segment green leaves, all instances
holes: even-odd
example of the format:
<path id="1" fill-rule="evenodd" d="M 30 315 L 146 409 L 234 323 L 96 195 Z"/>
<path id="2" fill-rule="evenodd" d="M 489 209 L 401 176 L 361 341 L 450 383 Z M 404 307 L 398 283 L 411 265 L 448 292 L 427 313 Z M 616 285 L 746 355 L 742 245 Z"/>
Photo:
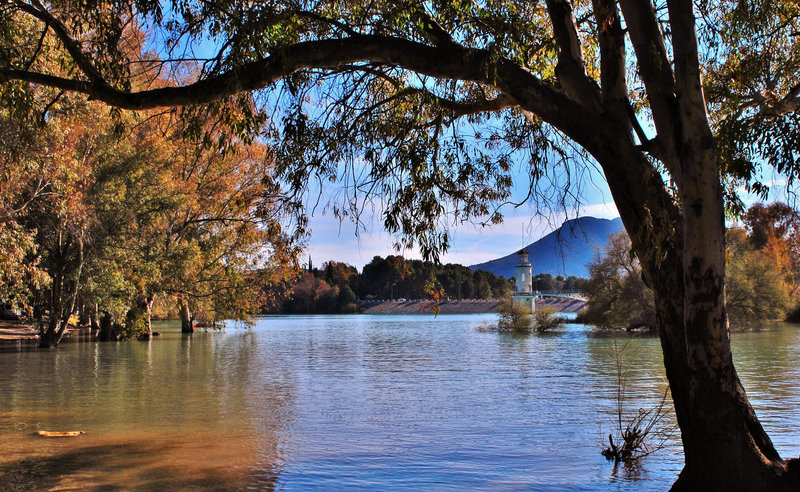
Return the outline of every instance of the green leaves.
<path id="1" fill-rule="evenodd" d="M 708 72 L 705 83 L 719 149 L 721 170 L 732 182 L 732 186 L 744 186 L 747 191 L 757 192 L 764 199 L 770 184 L 762 182 L 762 175 L 770 166 L 787 178 L 791 184 L 798 174 L 797 159 L 798 140 L 795 92 L 800 80 L 800 9 L 796 2 L 781 0 L 749 0 L 702 4 L 706 20 L 704 34 L 709 48 L 705 62 Z"/>
<path id="2" fill-rule="evenodd" d="M 46 272 L 41 268 L 37 254 L 38 247 L 35 241 L 35 233 L 26 231 L 18 224 L 11 222 L 0 222 L 0 302 L 4 304 L 10 304 L 13 309 L 26 309 L 30 304 L 30 300 L 34 291 L 46 288 L 50 279 Z"/>

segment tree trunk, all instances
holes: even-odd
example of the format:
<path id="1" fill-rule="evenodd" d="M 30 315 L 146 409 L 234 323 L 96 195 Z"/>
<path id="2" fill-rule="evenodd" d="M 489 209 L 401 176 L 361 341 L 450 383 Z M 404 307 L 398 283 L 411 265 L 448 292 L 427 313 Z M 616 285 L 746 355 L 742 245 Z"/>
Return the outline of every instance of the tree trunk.
<path id="1" fill-rule="evenodd" d="M 40 327 L 39 340 L 39 348 L 55 348 L 60 342 L 63 337 L 64 329 L 65 327 L 60 318 L 55 317 L 51 322 L 49 319 L 43 331 Z"/>
<path id="2" fill-rule="evenodd" d="M 182 296 L 178 299 L 178 304 L 181 322 L 182 333 L 194 333 L 194 327 L 193 318 L 190 311 L 189 300 Z"/>
<path id="3" fill-rule="evenodd" d="M 114 316 L 108 312 L 104 312 L 99 321 L 99 329 L 97 335 L 97 339 L 100 341 L 110 341 L 116 338 L 112 334 L 114 323 Z"/>
<path id="4" fill-rule="evenodd" d="M 51 272 L 52 284 L 49 302 L 49 319 L 46 325 L 40 323 L 39 346 L 43 348 L 55 348 L 62 339 L 75 308 L 79 288 L 83 262 L 83 236 L 63 238 L 61 232 L 59 232 L 57 248 L 54 253 L 54 262 Z"/>
<path id="5" fill-rule="evenodd" d="M 100 332 L 99 317 L 99 313 L 98 304 L 94 303 L 89 310 L 89 322 L 91 333 L 91 338 L 94 339 L 98 337 Z"/>
<path id="6" fill-rule="evenodd" d="M 684 213 L 684 247 L 683 251 L 684 291 L 683 329 L 685 334 L 687 359 L 680 372 L 685 386 L 687 405 L 681 426 L 685 457 L 685 466 L 674 488 L 680 490 L 800 490 L 800 476 L 786 474 L 787 465 L 780 457 L 755 415 L 739 379 L 733 363 L 724 289 L 725 265 L 725 238 L 722 187 L 717 168 L 713 139 L 708 138 L 707 143 L 699 139 L 687 139 L 682 157 L 683 175 L 692 177 L 684 180 L 679 187 Z"/>
<path id="7" fill-rule="evenodd" d="M 79 326 L 85 327 L 90 325 L 91 318 L 91 314 L 90 309 L 86 304 L 82 304 L 80 308 L 79 315 Z"/>
<path id="8" fill-rule="evenodd" d="M 680 188 L 680 208 L 674 203 L 659 175 L 651 170 L 645 158 L 633 143 L 617 136 L 605 135 L 594 151 L 604 170 L 616 204 L 642 266 L 646 283 L 653 289 L 665 367 L 684 447 L 685 466 L 673 488 L 677 490 L 800 490 L 800 462 L 783 462 L 755 415 L 737 375 L 732 360 L 724 293 L 725 253 L 722 191 L 713 147 L 694 148 L 684 154 L 684 166 L 691 169 L 691 181 Z"/>
<path id="9" fill-rule="evenodd" d="M 140 300 L 138 307 L 141 313 L 141 318 L 143 329 L 137 337 L 140 340 L 150 340 L 152 337 L 152 322 L 151 324 L 152 307 L 154 300 L 154 294 L 147 295 L 144 295 Z"/>
<path id="10" fill-rule="evenodd" d="M 152 336 L 151 317 L 151 313 L 154 295 L 141 292 L 135 301 L 134 305 L 130 308 L 126 315 L 125 325 L 124 338 L 135 338 L 139 340 L 149 340 Z"/>

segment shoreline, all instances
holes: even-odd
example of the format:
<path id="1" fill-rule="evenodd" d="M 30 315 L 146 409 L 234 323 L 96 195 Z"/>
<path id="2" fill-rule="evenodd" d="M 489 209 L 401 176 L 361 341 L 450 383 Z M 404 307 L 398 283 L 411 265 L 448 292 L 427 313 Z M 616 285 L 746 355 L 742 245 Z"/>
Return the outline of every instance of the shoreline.
<path id="1" fill-rule="evenodd" d="M 467 314 L 496 313 L 503 300 L 454 300 L 440 301 L 438 304 L 429 300 L 417 300 L 415 301 L 380 301 L 366 302 L 362 301 L 359 305 L 362 309 L 360 314 L 433 314 L 435 305 L 439 308 L 439 314 Z M 0 320 L 0 344 L 34 342 L 38 341 L 38 332 L 33 323 L 24 321 Z M 577 312 L 585 306 L 586 302 L 578 299 L 550 298 L 537 298 L 536 305 L 537 309 L 548 307 L 558 312 Z M 67 335 L 74 331 L 78 328 L 70 326 Z"/>
<path id="2" fill-rule="evenodd" d="M 34 343 L 38 341 L 38 330 L 33 322 L 21 320 L 0 320 L 0 346 L 12 343 Z M 65 338 L 82 329 L 71 324 L 67 328 L 63 338 Z"/>
<path id="3" fill-rule="evenodd" d="M 499 306 L 503 304 L 503 300 L 456 300 L 440 301 L 438 304 L 429 300 L 414 300 L 410 301 L 388 301 L 360 302 L 361 314 L 432 314 L 434 306 L 439 308 L 439 314 L 465 314 L 496 313 Z M 585 300 L 548 297 L 543 297 L 536 300 L 536 309 L 548 308 L 558 312 L 574 313 L 580 311 L 586 304 Z"/>
<path id="4" fill-rule="evenodd" d="M 0 343 L 10 342 L 33 341 L 38 340 L 38 331 L 32 323 L 28 323 L 24 321 L 0 320 Z"/>
<path id="5" fill-rule="evenodd" d="M 33 323 L 29 323 L 24 321 L 16 321 L 4 319 L 0 321 L 0 346 L 14 343 L 18 344 L 23 343 L 34 343 L 39 340 L 39 331 L 34 327 Z"/>

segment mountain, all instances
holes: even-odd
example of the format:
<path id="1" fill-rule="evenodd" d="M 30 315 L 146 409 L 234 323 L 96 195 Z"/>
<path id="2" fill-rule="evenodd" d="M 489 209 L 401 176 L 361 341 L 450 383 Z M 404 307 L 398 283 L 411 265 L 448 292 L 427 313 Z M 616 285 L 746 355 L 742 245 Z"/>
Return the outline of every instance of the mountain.
<path id="1" fill-rule="evenodd" d="M 548 273 L 554 276 L 561 275 L 565 277 L 572 275 L 587 278 L 588 274 L 587 264 L 594 259 L 596 250 L 605 246 L 609 239 L 609 235 L 623 230 L 621 219 L 600 219 L 592 217 L 580 217 L 576 219 L 567 220 L 561 227 L 524 248 L 530 253 L 533 274 Z M 517 249 L 507 256 L 469 267 L 472 271 L 483 270 L 510 278 L 514 278 L 514 268 L 518 261 Z"/>

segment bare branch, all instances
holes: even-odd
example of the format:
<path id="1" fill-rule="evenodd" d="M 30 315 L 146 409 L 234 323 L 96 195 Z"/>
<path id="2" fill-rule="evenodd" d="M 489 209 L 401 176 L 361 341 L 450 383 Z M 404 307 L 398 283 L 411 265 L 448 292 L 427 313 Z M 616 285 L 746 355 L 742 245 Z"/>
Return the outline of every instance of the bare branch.
<path id="1" fill-rule="evenodd" d="M 438 105 L 450 111 L 453 119 L 474 114 L 490 112 L 495 112 L 510 108 L 518 107 L 519 103 L 513 98 L 505 94 L 501 94 L 493 99 L 486 99 L 472 102 L 460 101 L 455 101 L 439 97 L 434 95 L 430 95 Z"/>
<path id="2" fill-rule="evenodd" d="M 45 39 L 49 29 L 49 26 L 45 26 L 40 37 L 35 50 L 28 62 L 25 66 L 24 70 L 29 70 L 35 62 L 40 52 L 43 47 Z"/>
<path id="3" fill-rule="evenodd" d="M 601 84 L 604 102 L 608 104 L 622 104 L 627 105 L 628 97 L 626 74 L 626 56 L 624 35 L 616 2 L 612 0 L 593 0 L 594 11 L 600 48 Z"/>
<path id="4" fill-rule="evenodd" d="M 692 0 L 667 0 L 672 34 L 672 43 L 674 55 L 674 64 L 677 100 L 680 110 L 680 118 L 684 140 L 706 138 L 706 133 L 710 134 L 706 113 L 706 106 L 703 91 L 695 25 L 694 9 Z"/>
<path id="5" fill-rule="evenodd" d="M 47 114 L 51 107 L 65 94 L 65 90 L 61 90 L 53 99 L 53 100 L 49 102 L 41 112 L 40 124 L 43 125 L 46 123 Z"/>
<path id="6" fill-rule="evenodd" d="M 775 98 L 770 98 L 760 94 L 761 98 L 759 101 L 760 110 L 761 114 L 769 118 L 776 118 L 800 110 L 800 83 L 791 88 L 787 94 L 782 98 L 773 103 L 770 102 L 770 99 L 774 100 Z"/>
<path id="7" fill-rule="evenodd" d="M 457 44 L 453 38 L 429 13 L 425 11 L 424 6 L 420 5 L 414 14 L 414 15 L 418 17 L 418 21 L 425 37 L 435 46 L 440 46 L 453 45 Z"/>

